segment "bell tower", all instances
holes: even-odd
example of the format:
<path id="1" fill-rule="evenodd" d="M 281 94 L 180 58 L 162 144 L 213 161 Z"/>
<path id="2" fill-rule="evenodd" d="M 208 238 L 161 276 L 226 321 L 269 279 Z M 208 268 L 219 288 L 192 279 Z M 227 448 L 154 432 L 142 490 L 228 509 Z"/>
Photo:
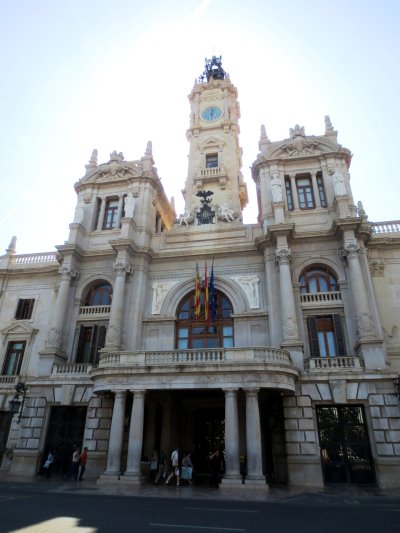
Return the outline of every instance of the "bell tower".
<path id="1" fill-rule="evenodd" d="M 247 189 L 241 172 L 242 158 L 242 151 L 239 145 L 239 125 L 240 111 L 236 88 L 231 82 L 229 76 L 222 67 L 221 57 L 214 57 L 205 60 L 205 69 L 202 75 L 196 80 L 189 98 L 191 108 L 190 126 L 187 132 L 187 138 L 190 143 L 188 173 L 183 193 L 185 200 L 185 214 L 198 212 L 194 224 L 214 223 L 224 218 L 217 214 L 228 213 L 229 221 L 241 220 L 241 214 L 248 201 Z M 198 213 L 204 208 L 205 199 L 215 215 L 201 218 Z"/>

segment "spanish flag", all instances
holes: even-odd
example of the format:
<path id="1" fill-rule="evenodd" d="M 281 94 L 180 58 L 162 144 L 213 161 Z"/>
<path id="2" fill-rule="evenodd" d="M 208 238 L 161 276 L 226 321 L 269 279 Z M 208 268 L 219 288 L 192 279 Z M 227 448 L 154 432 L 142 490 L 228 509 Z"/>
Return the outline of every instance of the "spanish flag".
<path id="1" fill-rule="evenodd" d="M 196 266 L 195 287 L 195 318 L 199 318 L 201 310 L 201 288 L 200 277 L 199 273 L 198 264 L 196 262 Z"/>
<path id="2" fill-rule="evenodd" d="M 204 298 L 204 318 L 207 322 L 209 319 L 209 313 L 210 309 L 209 302 L 209 290 L 208 279 L 207 268 L 207 264 L 205 261 L 205 269 L 204 290 L 205 291 Z"/>

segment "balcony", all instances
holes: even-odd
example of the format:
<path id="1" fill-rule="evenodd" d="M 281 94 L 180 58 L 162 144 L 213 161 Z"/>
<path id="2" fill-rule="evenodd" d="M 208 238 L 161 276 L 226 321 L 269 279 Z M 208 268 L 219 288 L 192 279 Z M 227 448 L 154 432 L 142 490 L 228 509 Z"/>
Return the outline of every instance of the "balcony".
<path id="1" fill-rule="evenodd" d="M 387 222 L 383 222 L 373 223 L 371 224 L 373 233 L 375 235 L 379 235 L 400 232 L 400 221 L 389 221 Z"/>
<path id="2" fill-rule="evenodd" d="M 111 310 L 111 305 L 100 305 L 96 306 L 81 306 L 79 310 L 79 319 L 90 319 L 109 318 Z"/>
<path id="3" fill-rule="evenodd" d="M 262 387 L 294 392 L 295 384 L 300 372 L 292 363 L 288 351 L 267 347 L 244 347 L 242 348 L 228 348 L 151 351 L 102 351 L 98 367 L 92 369 L 90 374 L 95 386 L 95 392 L 106 391 L 120 386 L 133 387 L 143 387 L 147 389 L 220 388 Z"/>
<path id="4" fill-rule="evenodd" d="M 322 372 L 345 371 L 359 371 L 363 369 L 363 363 L 362 359 L 356 356 L 336 356 L 332 357 L 310 358 L 305 361 L 305 370 L 308 372 Z"/>
<path id="5" fill-rule="evenodd" d="M 224 165 L 220 167 L 213 167 L 201 169 L 198 172 L 195 178 L 195 181 L 197 189 L 202 189 L 205 184 L 214 182 L 218 182 L 222 189 L 225 187 L 227 179 L 227 174 Z"/>
<path id="6" fill-rule="evenodd" d="M 63 376 L 74 376 L 72 377 L 88 376 L 90 371 L 93 367 L 93 364 L 77 363 L 72 363 L 68 364 L 54 364 L 52 368 L 52 375 Z"/>
<path id="7" fill-rule="evenodd" d="M 301 303 L 302 307 L 313 306 L 322 306 L 343 305 L 340 291 L 332 291 L 330 292 L 306 293 L 300 295 Z"/>

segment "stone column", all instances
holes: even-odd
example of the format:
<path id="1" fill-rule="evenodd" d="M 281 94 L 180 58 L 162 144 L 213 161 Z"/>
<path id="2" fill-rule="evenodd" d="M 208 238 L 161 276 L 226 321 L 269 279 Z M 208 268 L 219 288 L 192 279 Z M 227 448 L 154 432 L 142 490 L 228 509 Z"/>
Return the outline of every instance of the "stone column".
<path id="1" fill-rule="evenodd" d="M 367 338 L 376 337 L 375 330 L 370 310 L 369 303 L 358 254 L 360 249 L 356 243 L 346 243 L 342 254 L 347 257 L 349 270 L 349 274 L 351 285 L 352 297 L 356 314 L 357 334 L 360 339 Z"/>
<path id="2" fill-rule="evenodd" d="M 100 201 L 101 202 L 99 215 L 97 223 L 97 230 L 102 230 L 103 226 L 105 212 L 106 202 L 106 198 L 101 196 Z"/>
<path id="3" fill-rule="evenodd" d="M 360 249 L 358 245 L 355 241 L 348 241 L 342 251 L 342 255 L 347 257 L 349 275 L 351 287 L 351 291 L 355 314 L 355 321 L 357 330 L 358 342 L 356 346 L 356 352 L 363 358 L 365 368 L 377 370 L 384 369 L 387 365 L 385 348 L 382 339 L 378 339 L 375 324 L 372 316 L 370 304 L 361 266 L 359 256 Z"/>
<path id="4" fill-rule="evenodd" d="M 132 349 L 137 350 L 141 348 L 142 322 L 143 311 L 145 303 L 145 298 L 148 279 L 148 265 L 146 259 L 143 257 L 141 263 L 135 266 L 135 272 L 133 278 L 133 285 L 132 290 L 135 297 L 134 305 L 131 324 L 130 339 Z"/>
<path id="5" fill-rule="evenodd" d="M 61 280 L 54 309 L 52 315 L 52 321 L 47 340 L 47 348 L 62 348 L 62 338 L 63 328 L 68 302 L 68 298 L 70 287 L 70 283 L 73 278 L 77 277 L 78 273 L 74 267 L 70 265 L 64 265 L 60 268 Z"/>
<path id="6" fill-rule="evenodd" d="M 239 433 L 238 414 L 237 393 L 237 389 L 229 389 L 224 391 L 225 393 L 225 474 L 223 480 L 223 484 L 241 483 L 239 447 Z"/>
<path id="7" fill-rule="evenodd" d="M 266 222 L 263 221 L 267 219 L 267 205 L 268 189 L 267 185 L 268 171 L 265 169 L 260 169 L 259 178 L 260 189 L 261 205 L 261 215 L 263 227 L 265 232 L 265 227 Z"/>
<path id="8" fill-rule="evenodd" d="M 120 475 L 121 463 L 121 455 L 123 440 L 124 421 L 126 400 L 126 391 L 116 391 L 115 394 L 114 404 L 110 432 L 107 462 L 107 468 L 103 475 L 110 476 L 114 476 L 118 477 Z"/>
<path id="9" fill-rule="evenodd" d="M 140 469 L 143 441 L 144 411 L 145 401 L 145 395 L 146 391 L 142 390 L 136 390 L 138 391 L 133 391 L 134 395 L 131 418 L 130 425 L 127 464 L 127 468 L 124 477 L 129 477 L 129 480 L 135 482 L 139 482 L 141 477 L 141 471 Z"/>
<path id="10" fill-rule="evenodd" d="M 276 252 L 276 259 L 279 265 L 279 278 L 282 319 L 282 334 L 283 338 L 282 347 L 287 348 L 290 352 L 293 363 L 302 370 L 304 366 L 302 344 L 299 339 L 295 305 L 293 289 L 290 270 L 290 263 L 291 257 L 289 248 L 285 246 L 281 246 Z"/>
<path id="11" fill-rule="evenodd" d="M 291 174 L 290 173 L 290 178 L 292 194 L 294 209 L 299 209 L 299 205 L 298 198 L 296 183 L 295 175 Z"/>
<path id="12" fill-rule="evenodd" d="M 316 178 L 316 172 L 312 172 L 311 174 L 312 182 L 313 193 L 314 195 L 316 207 L 321 207 L 321 202 L 320 197 L 319 190 Z"/>
<path id="13" fill-rule="evenodd" d="M 247 458 L 247 471 L 246 484 L 265 484 L 265 478 L 262 471 L 262 456 L 261 431 L 258 398 L 258 389 L 245 390 L 246 396 L 246 436 Z"/>
<path id="14" fill-rule="evenodd" d="M 119 228 L 120 224 L 121 218 L 122 213 L 124 196 L 123 195 L 119 195 L 119 200 L 118 204 L 117 213 L 116 227 Z"/>
<path id="15" fill-rule="evenodd" d="M 122 324 L 124 305 L 125 284 L 126 274 L 130 272 L 131 268 L 125 260 L 117 259 L 114 263 L 114 268 L 116 271 L 116 277 L 113 291 L 113 295 L 108 329 L 106 339 L 106 348 L 111 349 L 117 349 L 120 347 L 122 330 Z"/>

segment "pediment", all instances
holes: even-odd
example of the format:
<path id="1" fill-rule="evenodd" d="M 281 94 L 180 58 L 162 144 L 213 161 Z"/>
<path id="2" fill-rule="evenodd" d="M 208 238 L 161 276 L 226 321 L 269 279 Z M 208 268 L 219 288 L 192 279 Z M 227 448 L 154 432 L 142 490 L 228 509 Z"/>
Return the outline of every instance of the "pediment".
<path id="1" fill-rule="evenodd" d="M 341 152 L 344 150 L 341 146 L 336 143 L 332 143 L 325 139 L 320 137 L 315 137 L 311 136 L 307 137 L 299 137 L 301 136 L 285 140 L 278 143 L 274 143 L 268 144 L 262 154 L 266 159 L 273 158 L 293 158 Z"/>
<path id="2" fill-rule="evenodd" d="M 216 137 L 208 137 L 203 143 L 199 144 L 199 148 L 201 152 L 203 152 L 208 149 L 211 148 L 217 148 L 220 150 L 222 149 L 224 145 L 224 141 Z"/>
<path id="3" fill-rule="evenodd" d="M 15 336 L 17 335 L 25 338 L 34 335 L 38 332 L 38 329 L 33 328 L 30 324 L 24 321 L 15 321 L 5 328 L 1 330 L 2 335 L 5 337 L 12 335 Z"/>
<path id="4" fill-rule="evenodd" d="M 110 161 L 110 162 L 102 164 L 88 170 L 87 174 L 78 182 L 79 185 L 93 183 L 102 183 L 112 181 L 126 180 L 126 179 L 134 177 L 139 177 L 142 175 L 143 169 L 141 162 L 135 161 L 125 162 L 127 161 Z"/>

